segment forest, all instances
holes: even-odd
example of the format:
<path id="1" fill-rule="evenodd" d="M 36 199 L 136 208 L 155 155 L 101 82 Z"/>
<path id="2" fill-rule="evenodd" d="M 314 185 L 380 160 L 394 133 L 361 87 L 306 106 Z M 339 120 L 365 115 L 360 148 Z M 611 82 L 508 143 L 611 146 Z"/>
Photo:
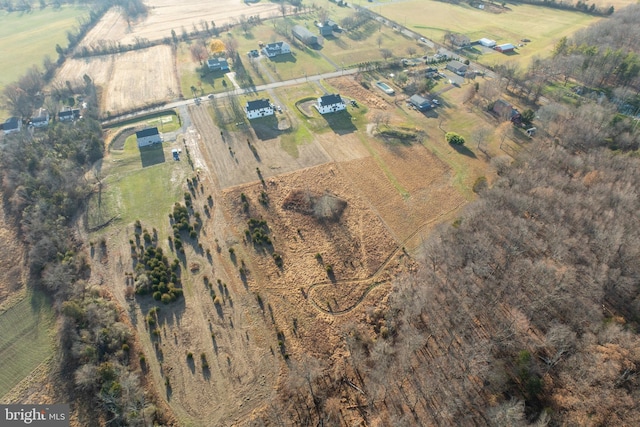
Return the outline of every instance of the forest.
<path id="1" fill-rule="evenodd" d="M 497 89 L 519 97 L 525 102 L 538 102 L 545 85 L 556 84 L 591 88 L 573 104 L 552 97 L 538 112 L 537 120 L 545 129 L 510 165 L 495 161 L 498 177 L 452 224 L 443 224 L 422 246 L 418 270 L 397 279 L 387 305 L 367 313 L 367 321 L 345 327 L 344 334 L 348 363 L 329 367 L 322 357 L 311 357 L 293 369 L 293 379 L 282 390 L 283 400 L 255 425 L 285 425 L 288 417 L 297 425 L 334 424 L 340 419 L 339 403 L 347 396 L 365 421 L 373 425 L 411 426 L 416 425 L 640 425 L 640 339 L 637 332 L 640 319 L 640 168 L 638 121 L 620 111 L 638 107 L 640 88 L 638 59 L 640 7 L 633 6 L 559 44 L 552 59 L 536 59 L 528 70 L 505 65 Z M 539 92 L 534 95 L 529 77 L 544 74 Z M 567 57 L 578 65 L 566 69 Z"/>

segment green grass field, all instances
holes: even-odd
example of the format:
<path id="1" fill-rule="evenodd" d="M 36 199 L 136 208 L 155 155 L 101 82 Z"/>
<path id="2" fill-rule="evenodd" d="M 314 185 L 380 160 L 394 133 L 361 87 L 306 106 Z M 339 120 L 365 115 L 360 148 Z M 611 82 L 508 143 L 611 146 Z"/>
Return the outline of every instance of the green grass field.
<path id="1" fill-rule="evenodd" d="M 36 65 L 41 69 L 44 56 L 49 55 L 54 61 L 57 57 L 56 44 L 66 47 L 68 43 L 66 32 L 77 26 L 78 18 L 87 15 L 87 9 L 82 7 L 70 7 L 66 6 L 58 9 L 48 7 L 43 10 L 35 9 L 30 13 L 11 12 L 13 13 L 0 12 L 0 51 L 2 55 L 2 70 L 0 74 L 0 90 L 8 84 L 17 80 L 31 66 Z"/>
<path id="2" fill-rule="evenodd" d="M 397 3 L 384 4 L 374 8 L 375 12 L 380 12 L 385 16 L 437 42 L 442 43 L 444 34 L 447 30 L 467 35 L 472 41 L 484 37 L 493 39 L 500 43 L 517 43 L 525 37 L 533 41 L 527 45 L 519 49 L 515 55 L 506 56 L 497 52 L 480 56 L 478 60 L 486 64 L 497 64 L 515 60 L 525 65 L 535 55 L 545 56 L 550 53 L 556 41 L 565 36 L 570 36 L 578 30 L 584 28 L 602 18 L 591 16 L 583 13 L 566 11 L 528 5 L 519 5 L 509 4 L 510 11 L 500 14 L 496 14 L 472 8 L 466 4 L 455 5 L 434 1 L 410 0 Z"/>
<path id="3" fill-rule="evenodd" d="M 211 93 L 218 93 L 226 91 L 232 88 L 231 82 L 226 78 L 222 72 L 209 72 L 206 65 L 194 60 L 191 55 L 188 43 L 181 42 L 178 46 L 176 58 L 181 92 L 185 98 L 189 98 L 193 96 L 191 86 L 195 87 L 199 96 Z"/>
<path id="4" fill-rule="evenodd" d="M 0 369 L 0 398 L 8 392 L 23 379 L 27 376 L 40 364 L 53 354 L 54 348 L 54 337 L 53 333 L 54 319 L 53 310 L 44 294 L 37 292 L 27 294 L 24 298 L 8 309 L 0 314 L 0 359 L 2 363 L 2 369 Z"/>
<path id="5" fill-rule="evenodd" d="M 186 152 L 182 146 L 172 142 L 166 142 L 149 147 L 138 148 L 134 134 L 127 139 L 123 150 L 112 150 L 108 159 L 109 164 L 102 194 L 95 194 L 89 205 L 89 225 L 96 225 L 117 216 L 117 220 L 113 224 L 117 226 L 131 223 L 138 219 L 147 224 L 161 224 L 166 221 L 174 203 L 182 200 L 182 184 L 191 171 Z M 179 163 L 172 159 L 171 148 L 181 148 L 182 152 Z M 160 237 L 167 237 L 162 234 L 164 228 L 158 227 Z"/>

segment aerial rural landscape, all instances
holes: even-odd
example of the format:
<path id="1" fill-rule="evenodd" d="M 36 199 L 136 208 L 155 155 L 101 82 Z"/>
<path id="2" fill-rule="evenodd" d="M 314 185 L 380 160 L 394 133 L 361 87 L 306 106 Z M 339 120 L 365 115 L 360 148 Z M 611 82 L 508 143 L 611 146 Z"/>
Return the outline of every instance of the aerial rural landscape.
<path id="1" fill-rule="evenodd" d="M 560 1 L 314 0 L 78 0 L 0 1 L 0 45 L 4 60 L 0 80 L 0 361 L 0 404 L 69 405 L 70 426 L 631 426 L 640 424 L 640 3 L 630 0 Z"/>

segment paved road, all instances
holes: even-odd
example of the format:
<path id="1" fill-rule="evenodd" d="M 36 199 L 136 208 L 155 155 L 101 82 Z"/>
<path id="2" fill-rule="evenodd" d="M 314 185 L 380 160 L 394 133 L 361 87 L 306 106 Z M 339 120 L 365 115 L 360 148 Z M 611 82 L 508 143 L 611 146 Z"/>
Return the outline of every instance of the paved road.
<path id="1" fill-rule="evenodd" d="M 274 82 L 249 88 L 237 89 L 230 90 L 226 92 L 215 94 L 215 98 L 225 98 L 231 96 L 236 96 L 249 93 L 258 93 L 264 91 L 268 91 L 278 88 L 301 84 L 307 82 L 314 82 L 322 80 L 341 76 L 355 74 L 359 70 L 355 68 L 343 70 L 288 80 Z M 115 124 L 122 121 L 128 120 L 156 112 L 183 107 L 187 105 L 196 104 L 196 100 L 192 98 L 169 103 L 161 106 L 150 108 L 108 119 L 102 121 L 102 125 L 108 125 Z M 203 100 L 207 98 L 206 94 L 202 99 Z"/>

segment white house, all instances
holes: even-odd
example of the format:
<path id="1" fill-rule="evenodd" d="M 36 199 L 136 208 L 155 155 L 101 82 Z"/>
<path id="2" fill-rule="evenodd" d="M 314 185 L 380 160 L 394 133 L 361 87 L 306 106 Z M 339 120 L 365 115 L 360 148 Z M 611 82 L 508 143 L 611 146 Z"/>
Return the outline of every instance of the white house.
<path id="1" fill-rule="evenodd" d="M 5 135 L 20 132 L 20 131 L 22 127 L 22 123 L 20 119 L 16 117 L 11 117 L 5 121 L 3 125 L 3 131 Z"/>
<path id="2" fill-rule="evenodd" d="M 207 65 L 210 71 L 229 71 L 229 65 L 227 59 L 223 58 L 211 58 L 207 60 Z"/>
<path id="3" fill-rule="evenodd" d="M 270 58 L 280 55 L 287 54 L 291 53 L 291 48 L 287 43 L 283 41 L 272 43 L 267 44 L 262 50 L 265 55 Z"/>
<path id="4" fill-rule="evenodd" d="M 246 114 L 247 118 L 250 119 L 272 115 L 274 114 L 274 105 L 267 99 L 259 99 L 261 100 L 248 101 L 244 109 Z"/>
<path id="5" fill-rule="evenodd" d="M 315 106 L 320 113 L 323 114 L 341 111 L 346 109 L 345 103 L 339 94 L 332 94 L 323 96 L 317 99 L 317 102 Z"/>
<path id="6" fill-rule="evenodd" d="M 149 128 L 138 131 L 136 133 L 138 147 L 142 147 L 150 145 L 157 143 L 161 143 L 162 141 L 161 137 L 156 126 L 152 128 Z"/>
<path id="7" fill-rule="evenodd" d="M 477 41 L 483 46 L 491 48 L 495 46 L 496 46 L 496 42 L 493 40 L 486 38 L 482 38 Z"/>
<path id="8" fill-rule="evenodd" d="M 39 128 L 48 126 L 50 116 L 47 110 L 41 108 L 36 116 L 32 117 L 31 121 L 31 125 L 34 127 L 38 127 Z"/>

